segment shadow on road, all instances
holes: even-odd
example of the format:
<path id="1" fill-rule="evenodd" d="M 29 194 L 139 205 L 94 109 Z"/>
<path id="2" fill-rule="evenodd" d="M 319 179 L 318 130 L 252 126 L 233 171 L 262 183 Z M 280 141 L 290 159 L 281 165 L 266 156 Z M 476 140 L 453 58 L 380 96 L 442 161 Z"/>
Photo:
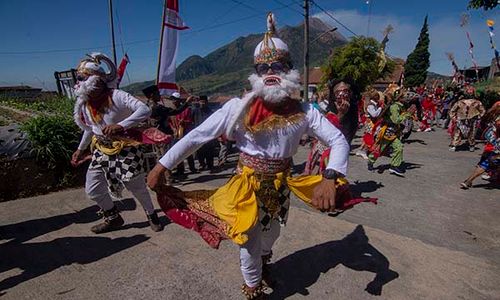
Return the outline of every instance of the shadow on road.
<path id="1" fill-rule="evenodd" d="M 418 139 L 409 139 L 404 141 L 405 144 L 410 144 L 417 143 L 423 145 L 427 145 L 427 144 L 424 140 Z"/>
<path id="2" fill-rule="evenodd" d="M 367 271 L 375 273 L 374 279 L 366 285 L 365 289 L 369 294 L 376 295 L 381 295 L 383 286 L 389 282 L 399 277 L 398 273 L 390 269 L 390 263 L 387 258 L 374 247 L 370 245 L 369 240 L 362 225 L 358 225 L 354 231 L 341 240 L 328 242 L 298 251 L 278 261 L 271 266 L 272 277 L 277 282 L 269 299 L 283 299 L 298 293 L 302 295 L 309 295 L 307 288 L 311 286 L 317 281 L 321 274 L 327 272 L 340 264 L 350 269 L 358 271 Z M 330 284 L 335 285 L 334 281 Z"/>
<path id="3" fill-rule="evenodd" d="M 50 232 L 56 231 L 71 225 L 74 224 L 80 224 L 91 223 L 100 220 L 96 213 L 99 208 L 95 205 L 94 205 L 81 210 L 71 213 L 44 218 L 25 221 L 8 225 L 0 226 L 0 239 L 5 240 L 13 240 L 9 242 L 21 243 Z M 133 198 L 128 198 L 120 201 L 115 201 L 115 205 L 122 211 L 136 210 L 137 205 Z"/>
<path id="4" fill-rule="evenodd" d="M 59 238 L 46 242 L 22 243 L 9 242 L 0 246 L 2 257 L 0 264 L 0 273 L 19 268 L 21 273 L 10 277 L 0 281 L 0 291 L 4 291 L 26 281 L 48 273 L 61 267 L 73 264 L 85 265 L 99 260 L 146 241 L 150 238 L 143 235 L 136 235 L 129 237 L 122 237 L 113 239 L 106 237 L 71 237 Z M 83 269 L 86 267 L 80 266 L 74 267 Z"/>
<path id="5" fill-rule="evenodd" d="M 401 166 L 401 168 L 405 171 L 420 168 L 424 165 L 422 164 L 407 162 L 403 162 Z M 374 168 L 377 170 L 377 173 L 381 174 L 390 169 L 391 165 L 389 164 L 384 164 Z"/>
<path id="6" fill-rule="evenodd" d="M 491 182 L 489 183 L 477 184 L 472 186 L 472 188 L 483 188 L 487 190 L 491 190 L 500 189 L 500 185 L 499 183 Z"/>
<path id="7" fill-rule="evenodd" d="M 112 239 L 107 237 L 72 237 L 58 238 L 51 241 L 30 243 L 26 241 L 61 229 L 74 224 L 81 224 L 94 222 L 99 219 L 96 213 L 98 209 L 96 205 L 71 213 L 44 218 L 30 220 L 22 222 L 0 226 L 0 239 L 6 241 L 0 245 L 0 252 L 3 256 L 0 260 L 0 274 L 17 268 L 21 269 L 21 273 L 0 281 L 0 296 L 8 289 L 21 283 L 52 271 L 61 267 L 73 264 L 85 264 L 97 261 L 145 241 L 150 238 L 142 235 Z M 138 206 L 134 200 L 130 198 L 114 202 L 121 211 L 133 210 Z M 149 227 L 148 222 L 125 224 L 124 229 L 133 227 L 138 228 Z M 165 217 L 160 218 L 164 224 L 168 223 Z"/>
<path id="8" fill-rule="evenodd" d="M 380 182 L 378 182 L 371 180 L 362 182 L 358 181 L 354 181 L 354 183 L 350 185 L 350 190 L 352 194 L 353 198 L 359 198 L 363 197 L 362 193 L 370 193 L 375 191 L 385 186 Z"/>

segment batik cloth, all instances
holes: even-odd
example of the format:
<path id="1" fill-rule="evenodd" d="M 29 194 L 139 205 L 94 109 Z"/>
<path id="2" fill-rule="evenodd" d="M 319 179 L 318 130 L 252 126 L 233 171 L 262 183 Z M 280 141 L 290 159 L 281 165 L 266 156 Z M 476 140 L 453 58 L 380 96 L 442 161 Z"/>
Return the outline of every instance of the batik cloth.
<path id="1" fill-rule="evenodd" d="M 263 230 L 268 230 L 272 220 L 277 220 L 282 224 L 286 224 L 290 203 L 289 195 L 291 191 L 301 200 L 310 206 L 314 188 L 323 180 L 321 175 L 290 177 L 291 160 L 268 159 L 254 158 L 250 160 L 249 155 L 243 154 L 239 161 L 238 174 L 234 176 L 222 187 L 214 191 L 203 190 L 183 192 L 172 187 L 163 187 L 158 190 L 158 201 L 162 209 L 171 220 L 187 228 L 197 231 L 210 246 L 217 248 L 221 240 L 228 238 L 240 246 L 248 240 L 247 232 L 259 221 L 262 226 Z M 336 214 L 346 210 L 361 202 L 369 202 L 376 203 L 376 199 L 370 198 L 353 198 L 350 193 L 347 179 L 337 179 L 336 208 Z M 251 167 L 262 167 L 262 169 L 255 169 Z M 264 173 L 268 171 L 274 173 Z"/>
<path id="2" fill-rule="evenodd" d="M 95 140 L 93 149 L 92 160 L 89 169 L 93 169 L 102 168 L 104 172 L 109 191 L 115 197 L 120 198 L 124 187 L 123 183 L 128 182 L 133 178 L 144 172 L 144 156 L 139 146 L 128 146 L 125 144 L 119 144 L 119 151 L 110 151 L 112 152 L 116 152 L 116 154 L 106 154 L 110 148 L 103 148 L 98 145 L 103 145 Z"/>

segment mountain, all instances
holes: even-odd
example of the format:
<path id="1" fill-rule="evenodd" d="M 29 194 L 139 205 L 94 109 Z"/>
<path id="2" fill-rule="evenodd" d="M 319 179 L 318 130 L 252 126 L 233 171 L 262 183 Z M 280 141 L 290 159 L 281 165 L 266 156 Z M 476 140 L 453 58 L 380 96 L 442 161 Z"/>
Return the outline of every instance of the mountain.
<path id="1" fill-rule="evenodd" d="M 451 80 L 452 77 L 450 76 L 440 74 L 428 71 L 427 74 L 426 82 L 427 84 L 431 84 L 435 82 L 436 80 L 445 82 L 446 81 Z"/>
<path id="2" fill-rule="evenodd" d="M 197 55 L 191 56 L 184 60 L 176 69 L 177 83 L 193 94 L 220 95 L 240 95 L 244 88 L 249 89 L 248 77 L 253 71 L 253 53 L 256 46 L 263 38 L 264 34 L 252 34 L 245 37 L 240 37 L 229 43 L 215 50 L 204 57 Z M 319 19 L 311 17 L 309 30 L 310 42 L 309 57 L 310 67 L 320 66 L 329 55 L 332 49 L 347 43 L 346 38 L 336 31 L 329 33 L 330 28 Z M 294 65 L 297 69 L 302 70 L 303 62 L 303 24 L 294 27 L 286 26 L 278 30 L 277 36 L 284 40 L 288 45 Z M 141 93 L 142 88 L 146 87 L 152 81 L 130 84 L 122 89 L 135 94 Z"/>

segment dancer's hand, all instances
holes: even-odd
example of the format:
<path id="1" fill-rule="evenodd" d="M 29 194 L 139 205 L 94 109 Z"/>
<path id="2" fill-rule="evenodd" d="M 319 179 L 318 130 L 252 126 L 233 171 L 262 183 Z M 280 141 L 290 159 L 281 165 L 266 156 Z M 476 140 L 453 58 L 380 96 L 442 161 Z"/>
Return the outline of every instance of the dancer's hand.
<path id="1" fill-rule="evenodd" d="M 83 151 L 78 149 L 73 153 L 71 160 L 71 165 L 74 167 L 78 166 L 78 164 L 82 157 L 83 153 Z"/>
<path id="2" fill-rule="evenodd" d="M 324 179 L 314 188 L 312 200 L 312 205 L 318 209 L 322 211 L 333 211 L 335 208 L 336 190 L 335 179 Z"/>
<path id="3" fill-rule="evenodd" d="M 337 107 L 337 110 L 339 119 L 343 118 L 343 117 L 347 112 L 349 110 L 350 104 L 348 101 L 343 101 L 339 103 L 336 103 Z"/>
<path id="4" fill-rule="evenodd" d="M 73 154 L 72 157 L 71 162 L 70 162 L 73 167 L 77 167 L 86 161 L 91 159 L 93 157 L 89 154 L 85 155 L 84 151 L 80 150 L 76 150 Z"/>
<path id="5" fill-rule="evenodd" d="M 110 136 L 124 131 L 124 128 L 120 125 L 116 124 L 112 124 L 110 125 L 106 125 L 102 130 L 103 134 L 107 136 Z"/>
<path id="6" fill-rule="evenodd" d="M 165 182 L 165 174 L 168 170 L 162 165 L 158 162 L 153 169 L 150 172 L 147 177 L 147 185 L 153 190 L 155 190 L 161 185 Z"/>

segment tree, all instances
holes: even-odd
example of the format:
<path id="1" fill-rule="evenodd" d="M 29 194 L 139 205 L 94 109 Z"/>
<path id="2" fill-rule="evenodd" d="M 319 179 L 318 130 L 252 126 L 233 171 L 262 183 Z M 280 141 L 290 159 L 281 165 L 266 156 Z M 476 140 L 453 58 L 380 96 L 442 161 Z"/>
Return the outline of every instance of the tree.
<path id="1" fill-rule="evenodd" d="M 417 44 L 414 50 L 408 56 L 404 68 L 405 86 L 412 87 L 420 85 L 424 83 L 427 77 L 427 71 L 430 65 L 430 54 L 428 49 L 429 47 L 429 41 L 428 24 L 427 22 L 428 18 L 426 15 L 418 40 Z"/>
<path id="2" fill-rule="evenodd" d="M 388 60 L 383 69 L 379 68 L 382 59 L 380 55 L 381 51 L 381 44 L 376 40 L 372 38 L 360 37 L 354 37 L 350 42 L 343 46 L 335 49 L 324 66 L 322 66 L 323 74 L 322 83 L 331 85 L 340 81 L 344 81 L 350 84 L 355 97 L 365 90 L 367 86 L 373 83 L 378 79 L 386 76 L 394 70 L 395 63 L 390 60 Z"/>
<path id="3" fill-rule="evenodd" d="M 468 5 L 468 9 L 478 9 L 482 8 L 485 10 L 493 9 L 498 6 L 498 0 L 470 0 Z"/>

